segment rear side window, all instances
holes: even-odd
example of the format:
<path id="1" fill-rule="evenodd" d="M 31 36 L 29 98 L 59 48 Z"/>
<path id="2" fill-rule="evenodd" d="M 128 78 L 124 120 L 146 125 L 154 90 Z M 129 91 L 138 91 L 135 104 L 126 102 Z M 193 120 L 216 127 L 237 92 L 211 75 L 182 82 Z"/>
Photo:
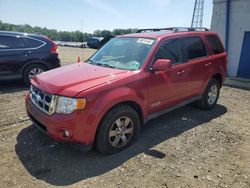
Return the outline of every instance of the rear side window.
<path id="1" fill-rule="evenodd" d="M 189 60 L 198 58 L 203 57 L 207 55 L 206 50 L 206 48 L 200 37 L 196 37 L 197 36 L 193 37 L 187 37 L 184 39 L 185 41 L 187 55 L 187 59 Z"/>
<path id="2" fill-rule="evenodd" d="M 43 43 L 39 41 L 34 39 L 28 38 L 25 37 L 24 40 L 27 46 L 27 47 L 31 48 L 35 48 L 40 46 L 44 44 Z"/>
<path id="3" fill-rule="evenodd" d="M 0 36 L 0 49 L 13 49 L 24 48 L 25 46 L 25 44 L 22 38 L 23 37 L 19 37 L 5 36 Z"/>
<path id="4" fill-rule="evenodd" d="M 178 63 L 182 62 L 183 57 L 182 54 L 182 42 L 180 38 L 176 38 L 178 39 L 172 39 L 168 40 L 162 45 L 160 47 L 157 53 L 156 52 L 155 60 L 160 59 L 170 59 L 172 62 L 172 64 Z"/>
<path id="5" fill-rule="evenodd" d="M 214 53 L 215 54 L 219 54 L 224 52 L 224 48 L 217 36 L 213 35 L 207 35 L 206 38 L 208 41 Z"/>

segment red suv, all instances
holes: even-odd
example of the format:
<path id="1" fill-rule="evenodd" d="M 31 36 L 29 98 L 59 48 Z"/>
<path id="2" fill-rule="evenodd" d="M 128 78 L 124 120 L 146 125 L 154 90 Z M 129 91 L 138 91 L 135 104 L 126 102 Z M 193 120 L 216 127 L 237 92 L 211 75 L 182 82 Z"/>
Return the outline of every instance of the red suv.
<path id="1" fill-rule="evenodd" d="M 217 34 L 206 30 L 187 28 L 167 28 L 163 29 L 156 29 L 142 30 L 138 33 L 119 36 L 112 39 L 99 50 L 86 62 L 66 66 L 40 74 L 32 79 L 30 91 L 26 98 L 27 114 L 38 128 L 56 140 L 72 143 L 85 149 L 89 149 L 94 145 L 97 150 L 105 154 L 115 153 L 127 147 L 133 143 L 139 134 L 140 126 L 151 119 L 192 102 L 196 102 L 199 107 L 204 110 L 212 109 L 216 105 L 221 87 L 226 75 L 227 55 Z"/>

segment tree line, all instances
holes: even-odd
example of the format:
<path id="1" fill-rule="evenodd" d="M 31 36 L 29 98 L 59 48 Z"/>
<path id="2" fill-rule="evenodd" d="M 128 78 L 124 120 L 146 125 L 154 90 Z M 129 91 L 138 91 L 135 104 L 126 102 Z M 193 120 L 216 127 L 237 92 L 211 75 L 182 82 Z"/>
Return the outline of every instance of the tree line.
<path id="1" fill-rule="evenodd" d="M 5 23 L 0 20 L 0 30 L 3 31 L 11 31 L 20 32 L 33 33 L 45 35 L 56 41 L 63 41 L 80 42 L 88 40 L 86 39 L 93 36 L 98 37 L 106 37 L 112 35 L 116 36 L 117 35 L 133 33 L 137 31 L 137 29 L 114 29 L 113 31 L 105 30 L 97 30 L 92 33 L 82 32 L 78 30 L 76 31 L 58 31 L 55 29 L 48 29 L 45 27 L 42 28 L 37 26 L 33 27 L 27 24 L 21 25 L 12 24 L 8 23 Z"/>

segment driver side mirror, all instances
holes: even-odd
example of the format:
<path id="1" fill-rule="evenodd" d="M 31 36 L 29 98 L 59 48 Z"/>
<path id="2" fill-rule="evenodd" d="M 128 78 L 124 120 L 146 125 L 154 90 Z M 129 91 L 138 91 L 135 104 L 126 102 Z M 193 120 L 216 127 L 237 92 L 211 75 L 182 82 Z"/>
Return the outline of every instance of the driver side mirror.
<path id="1" fill-rule="evenodd" d="M 151 70 L 156 71 L 162 71 L 166 72 L 170 70 L 171 68 L 171 60 L 169 59 L 159 59 L 155 61 L 151 69 Z"/>

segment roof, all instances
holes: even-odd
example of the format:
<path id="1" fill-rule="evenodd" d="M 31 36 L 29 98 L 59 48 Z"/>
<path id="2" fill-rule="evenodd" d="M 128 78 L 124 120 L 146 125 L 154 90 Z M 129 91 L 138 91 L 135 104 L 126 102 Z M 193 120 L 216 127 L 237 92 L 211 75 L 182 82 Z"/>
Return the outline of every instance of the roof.
<path id="1" fill-rule="evenodd" d="M 27 36 L 43 36 L 39 34 L 29 33 L 20 32 L 6 31 L 0 31 L 0 34 L 12 35 Z"/>
<path id="2" fill-rule="evenodd" d="M 216 33 L 212 32 L 205 28 L 169 28 L 161 29 L 142 29 L 138 31 L 140 32 L 129 34 L 117 36 L 120 37 L 136 37 L 147 38 L 151 38 L 158 39 L 172 36 L 189 35 L 197 34 L 198 35 L 203 35 L 204 33 L 209 34 L 214 34 Z M 204 29 L 204 31 L 198 30 L 199 29 Z"/>

